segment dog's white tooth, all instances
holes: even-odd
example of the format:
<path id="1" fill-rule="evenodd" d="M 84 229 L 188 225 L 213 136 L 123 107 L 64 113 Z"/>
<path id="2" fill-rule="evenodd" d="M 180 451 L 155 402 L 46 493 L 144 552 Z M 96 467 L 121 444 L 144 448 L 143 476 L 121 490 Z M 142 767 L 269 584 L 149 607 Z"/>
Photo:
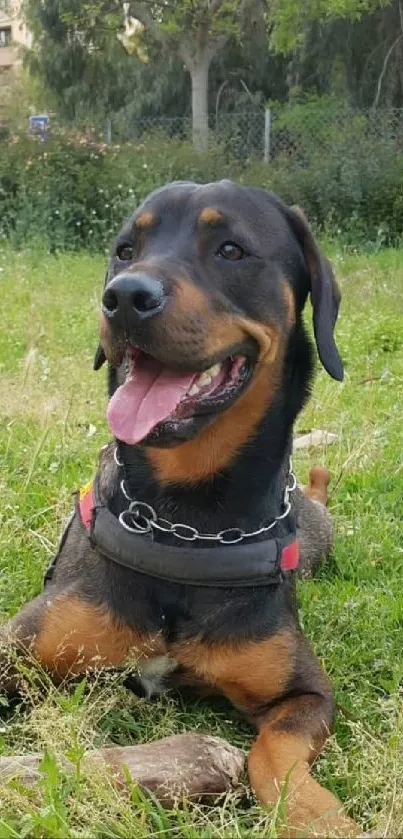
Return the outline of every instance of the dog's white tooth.
<path id="1" fill-rule="evenodd" d="M 206 371 L 202 373 L 198 379 L 198 386 L 200 387 L 204 387 L 210 384 L 212 379 L 209 371 Z"/>
<path id="2" fill-rule="evenodd" d="M 199 386 L 195 384 L 193 384 L 189 390 L 188 393 L 189 396 L 193 396 L 198 394 L 200 390 Z"/>
<path id="3" fill-rule="evenodd" d="M 218 363 L 217 363 L 214 365 L 207 371 L 210 375 L 213 378 L 219 374 L 222 365 Z"/>

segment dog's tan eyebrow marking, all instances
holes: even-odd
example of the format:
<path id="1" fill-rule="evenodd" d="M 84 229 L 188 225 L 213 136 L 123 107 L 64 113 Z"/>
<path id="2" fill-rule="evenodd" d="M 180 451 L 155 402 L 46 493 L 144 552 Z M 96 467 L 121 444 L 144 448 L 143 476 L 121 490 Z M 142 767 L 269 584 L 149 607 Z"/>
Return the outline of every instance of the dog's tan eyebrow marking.
<path id="1" fill-rule="evenodd" d="M 151 228 L 156 222 L 155 215 L 150 211 L 143 211 L 134 222 L 135 227 L 139 230 L 145 230 Z"/>
<path id="2" fill-rule="evenodd" d="M 220 211 L 215 208 L 211 207 L 206 207 L 201 213 L 199 218 L 199 222 L 207 225 L 214 226 L 219 224 L 223 221 L 223 217 Z"/>

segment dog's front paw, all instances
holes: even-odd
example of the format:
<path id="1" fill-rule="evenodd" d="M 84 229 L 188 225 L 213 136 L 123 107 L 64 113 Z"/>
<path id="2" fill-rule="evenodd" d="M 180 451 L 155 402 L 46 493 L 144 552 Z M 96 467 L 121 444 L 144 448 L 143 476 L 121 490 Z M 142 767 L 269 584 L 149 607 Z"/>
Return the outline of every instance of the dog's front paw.
<path id="1" fill-rule="evenodd" d="M 299 837 L 331 837 L 335 839 L 339 837 L 359 837 L 362 833 L 362 829 L 345 812 L 340 801 L 309 775 L 300 787 L 294 788 L 284 800 L 282 825 L 279 831 L 280 839 L 299 839 Z"/>

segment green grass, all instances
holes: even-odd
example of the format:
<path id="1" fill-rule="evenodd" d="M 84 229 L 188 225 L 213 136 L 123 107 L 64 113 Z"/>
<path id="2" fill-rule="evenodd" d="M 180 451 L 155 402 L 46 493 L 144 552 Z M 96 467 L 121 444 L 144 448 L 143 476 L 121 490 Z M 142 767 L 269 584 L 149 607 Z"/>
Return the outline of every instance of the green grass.
<path id="1" fill-rule="evenodd" d="M 333 474 L 332 508 L 338 532 L 334 564 L 316 580 L 299 586 L 303 625 L 332 680 L 341 707 L 334 737 L 315 770 L 322 781 L 341 796 L 351 812 L 367 829 L 378 825 L 388 837 L 403 836 L 403 798 L 400 781 L 403 770 L 403 730 L 401 692 L 403 673 L 403 548 L 401 522 L 402 469 L 403 295 L 403 252 L 389 250 L 373 255 L 346 255 L 334 248 L 332 254 L 344 295 L 337 335 L 346 367 L 345 383 L 338 385 L 319 370 L 310 404 L 299 420 L 299 432 L 318 427 L 338 433 L 339 442 L 323 451 L 298 453 L 294 461 L 301 482 L 314 462 L 326 462 Z M 92 476 L 99 448 L 108 440 L 104 375 L 90 370 L 97 341 L 97 308 L 105 261 L 86 255 L 49 256 L 37 249 L 17 253 L 5 247 L 0 257 L 2 326 L 0 334 L 0 520 L 0 609 L 5 618 L 41 589 L 43 571 L 56 546 L 64 518 L 71 508 L 71 493 Z M 191 729 L 223 734 L 236 744 L 247 747 L 252 735 L 233 710 L 220 706 L 181 704 L 169 697 L 150 705 L 125 690 L 120 676 L 88 683 L 83 690 L 66 686 L 56 691 L 43 676 L 40 690 L 34 683 L 25 706 L 8 710 L 0 727 L 0 754 L 40 750 L 44 755 L 42 784 L 30 790 L 16 780 L 0 790 L 0 837 L 140 837 L 144 836 L 215 837 L 276 835 L 275 817 L 256 807 L 249 793 L 228 797 L 219 808 L 187 806 L 168 814 L 134 789 L 119 793 L 95 766 L 90 770 L 82 765 L 83 750 L 106 743 L 136 743 Z M 73 776 L 65 776 L 58 760 L 68 754 L 77 768 Z"/>

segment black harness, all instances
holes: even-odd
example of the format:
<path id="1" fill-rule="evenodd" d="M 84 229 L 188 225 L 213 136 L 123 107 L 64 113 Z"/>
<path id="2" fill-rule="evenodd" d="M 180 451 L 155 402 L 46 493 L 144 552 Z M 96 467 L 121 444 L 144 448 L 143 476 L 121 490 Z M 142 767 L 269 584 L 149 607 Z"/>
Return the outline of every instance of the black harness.
<path id="1" fill-rule="evenodd" d="M 76 512 L 89 539 L 91 546 L 111 561 L 137 572 L 174 583 L 206 587 L 245 588 L 280 584 L 285 576 L 294 572 L 299 565 L 299 546 L 296 538 L 295 525 L 287 536 L 239 544 L 222 543 L 214 546 L 202 548 L 187 544 L 176 547 L 155 541 L 152 530 L 146 534 L 125 528 L 121 522 L 102 501 L 99 488 L 99 475 L 94 481 L 76 497 Z M 45 584 L 51 580 L 56 563 L 67 537 L 72 518 L 64 532 L 58 551 L 45 575 Z"/>

